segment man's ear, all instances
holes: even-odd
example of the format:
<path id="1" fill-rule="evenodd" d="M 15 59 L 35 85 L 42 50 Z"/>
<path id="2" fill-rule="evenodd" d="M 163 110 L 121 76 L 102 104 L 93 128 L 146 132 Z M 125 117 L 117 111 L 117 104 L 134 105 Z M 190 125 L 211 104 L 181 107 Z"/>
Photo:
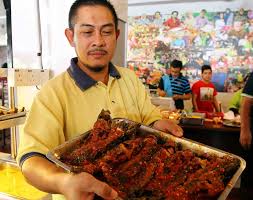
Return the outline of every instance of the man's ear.
<path id="1" fill-rule="evenodd" d="M 70 45 L 73 47 L 75 47 L 74 36 L 74 31 L 72 29 L 68 28 L 66 28 L 65 31 L 65 36 L 66 36 L 68 40 Z"/>
<path id="2" fill-rule="evenodd" d="M 120 34 L 120 31 L 119 28 L 116 32 L 116 38 L 117 40 Z"/>

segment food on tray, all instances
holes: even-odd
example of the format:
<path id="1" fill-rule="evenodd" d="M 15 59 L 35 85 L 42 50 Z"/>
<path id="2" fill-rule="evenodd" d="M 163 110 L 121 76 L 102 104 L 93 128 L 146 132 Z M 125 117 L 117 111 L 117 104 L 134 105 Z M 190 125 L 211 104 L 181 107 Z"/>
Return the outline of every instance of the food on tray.
<path id="1" fill-rule="evenodd" d="M 160 111 L 162 115 L 162 116 L 164 119 L 168 119 L 179 120 L 180 116 L 180 113 L 175 111 L 163 110 L 161 111 Z"/>
<path id="2" fill-rule="evenodd" d="M 233 124 L 238 125 L 242 124 L 241 123 L 241 120 L 240 115 L 238 115 L 234 118 L 233 123 Z"/>
<path id="3" fill-rule="evenodd" d="M 112 121 L 108 112 L 102 111 L 92 130 L 88 136 L 79 141 L 79 144 L 74 146 L 64 154 L 59 157 L 60 161 L 72 167 L 73 171 L 77 173 L 84 171 L 92 174 L 97 178 L 106 182 L 118 191 L 120 197 L 124 199 L 183 199 L 187 200 L 196 199 L 208 199 L 217 198 L 225 188 L 228 182 L 239 167 L 240 160 L 227 155 L 222 157 L 205 153 L 197 153 L 187 149 L 183 150 L 182 145 L 171 140 L 166 141 L 152 134 L 145 134 L 138 132 L 139 123 L 126 123 L 124 120 L 120 121 Z"/>
<path id="4" fill-rule="evenodd" d="M 216 124 L 223 123 L 223 121 L 221 117 L 213 117 L 213 122 Z"/>
<path id="5" fill-rule="evenodd" d="M 241 122 L 240 115 L 236 115 L 236 117 L 232 111 L 228 111 L 228 112 L 224 114 L 224 123 L 225 125 L 236 126 L 240 126 L 241 124 Z"/>
<path id="6" fill-rule="evenodd" d="M 21 109 L 15 108 L 17 107 L 13 108 L 9 108 L 2 106 L 0 106 L 0 115 L 12 114 L 20 112 L 24 112 L 25 110 L 25 109 L 23 106 Z"/>

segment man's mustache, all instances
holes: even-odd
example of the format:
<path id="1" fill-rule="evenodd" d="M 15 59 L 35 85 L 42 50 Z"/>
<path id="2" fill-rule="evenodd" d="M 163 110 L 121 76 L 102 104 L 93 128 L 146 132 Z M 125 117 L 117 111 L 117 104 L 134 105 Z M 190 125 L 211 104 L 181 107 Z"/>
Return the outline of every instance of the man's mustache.
<path id="1" fill-rule="evenodd" d="M 90 53 L 91 53 L 99 51 L 104 53 L 107 54 L 107 51 L 101 48 L 95 48 L 97 49 L 93 49 L 87 52 Z"/>

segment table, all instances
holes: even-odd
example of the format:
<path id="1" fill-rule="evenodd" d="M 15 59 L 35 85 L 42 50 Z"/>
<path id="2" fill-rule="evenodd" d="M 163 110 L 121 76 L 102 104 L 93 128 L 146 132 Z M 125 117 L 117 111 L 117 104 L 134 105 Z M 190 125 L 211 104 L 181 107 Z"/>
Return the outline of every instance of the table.
<path id="1" fill-rule="evenodd" d="M 204 125 L 184 125 L 180 124 L 184 131 L 184 137 L 204 144 L 210 146 L 229 152 L 240 156 L 243 155 L 243 150 L 239 142 L 240 132 L 240 128 L 236 127 L 229 127 L 225 126 L 222 124 L 215 124 L 212 122 L 204 122 Z"/>
<path id="2" fill-rule="evenodd" d="M 241 146 L 239 142 L 240 132 L 240 128 L 236 127 L 228 127 L 221 124 L 215 124 L 211 122 L 204 122 L 204 126 L 188 125 L 180 125 L 184 131 L 184 137 L 204 144 L 237 155 L 241 157 L 246 161 L 247 165 L 244 171 L 241 176 L 241 188 L 245 189 L 250 186 L 246 186 L 245 183 L 250 183 L 252 178 L 250 174 L 253 170 L 253 167 L 250 161 L 251 157 L 247 157 L 246 153 Z M 247 192 L 242 192 L 238 190 L 233 189 L 232 193 L 228 199 L 240 199 L 242 195 L 253 195 L 253 187 L 252 190 L 248 189 Z M 231 198 L 234 196 L 232 195 L 239 196 L 238 198 Z M 253 198 L 245 198 L 248 199 L 253 199 Z"/>

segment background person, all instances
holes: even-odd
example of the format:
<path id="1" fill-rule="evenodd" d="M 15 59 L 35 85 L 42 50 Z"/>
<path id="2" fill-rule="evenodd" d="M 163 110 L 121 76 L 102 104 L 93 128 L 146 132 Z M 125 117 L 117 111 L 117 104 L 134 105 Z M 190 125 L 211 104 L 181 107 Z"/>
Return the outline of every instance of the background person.
<path id="1" fill-rule="evenodd" d="M 241 96 L 243 89 L 244 88 L 242 88 L 240 89 L 234 93 L 229 103 L 229 110 L 233 112 L 234 114 L 234 116 L 241 114 L 239 113 L 241 104 L 241 97 L 243 96 Z M 243 83 L 241 87 L 244 87 L 243 84 L 244 86 L 244 82 L 245 84 L 249 76 L 249 74 L 247 74 L 243 79 Z"/>
<path id="2" fill-rule="evenodd" d="M 177 109 L 184 109 L 184 105 L 183 100 L 187 100 L 191 98 L 191 94 L 190 85 L 188 79 L 181 74 L 182 66 L 182 62 L 178 60 L 173 60 L 170 64 L 170 68 L 166 70 L 166 74 L 162 77 L 159 83 L 158 90 L 158 92 L 159 96 L 166 97 L 164 96 L 172 97 L 175 102 L 175 105 Z"/>
<path id="3" fill-rule="evenodd" d="M 61 195 L 53 195 L 53 199 L 83 200 L 93 200 L 95 193 L 105 199 L 113 199 L 117 198 L 117 192 L 104 182 L 98 180 L 88 173 L 73 174 L 67 173 L 62 169 L 58 167 L 46 158 L 46 153 L 59 145 L 91 129 L 102 109 L 110 110 L 112 118 L 119 117 L 126 118 L 149 125 L 153 124 L 153 127 L 166 132 L 171 132 L 178 136 L 182 136 L 182 129 L 178 126 L 168 120 L 161 120 L 161 115 L 158 109 L 152 105 L 143 85 L 133 71 L 129 69 L 115 66 L 110 62 L 113 56 L 116 45 L 116 41 L 119 35 L 118 24 L 118 18 L 114 8 L 107 0 L 77 0 L 72 5 L 69 12 L 69 27 L 64 31 L 70 45 L 76 50 L 77 58 L 72 58 L 70 66 L 66 71 L 47 82 L 35 97 L 25 124 L 23 132 L 20 136 L 19 150 L 17 160 L 27 181 L 34 186 L 39 189 L 46 192 L 56 194 L 63 194 L 65 198 Z"/>
<path id="4" fill-rule="evenodd" d="M 168 19 L 163 23 L 165 25 L 163 26 L 168 26 L 170 28 L 174 28 L 179 27 L 181 23 L 179 19 L 178 18 L 178 13 L 179 15 L 178 11 L 174 11 L 171 13 L 171 17 Z"/>
<path id="5" fill-rule="evenodd" d="M 214 112 L 214 109 L 216 112 L 220 112 L 218 102 L 216 98 L 217 92 L 214 85 L 211 81 L 212 75 L 212 70 L 210 66 L 208 65 L 203 65 L 201 69 L 202 74 L 201 75 L 202 79 L 194 83 L 192 87 L 192 98 L 193 110 L 197 112 Z"/>
<path id="6" fill-rule="evenodd" d="M 240 112 L 241 120 L 240 143 L 244 150 L 245 150 L 244 153 L 243 157 L 246 161 L 247 165 L 242 175 L 242 187 L 252 189 L 253 173 L 253 150 L 252 146 L 253 116 L 253 73 L 251 73 L 246 83 L 242 93 L 241 109 Z"/>

